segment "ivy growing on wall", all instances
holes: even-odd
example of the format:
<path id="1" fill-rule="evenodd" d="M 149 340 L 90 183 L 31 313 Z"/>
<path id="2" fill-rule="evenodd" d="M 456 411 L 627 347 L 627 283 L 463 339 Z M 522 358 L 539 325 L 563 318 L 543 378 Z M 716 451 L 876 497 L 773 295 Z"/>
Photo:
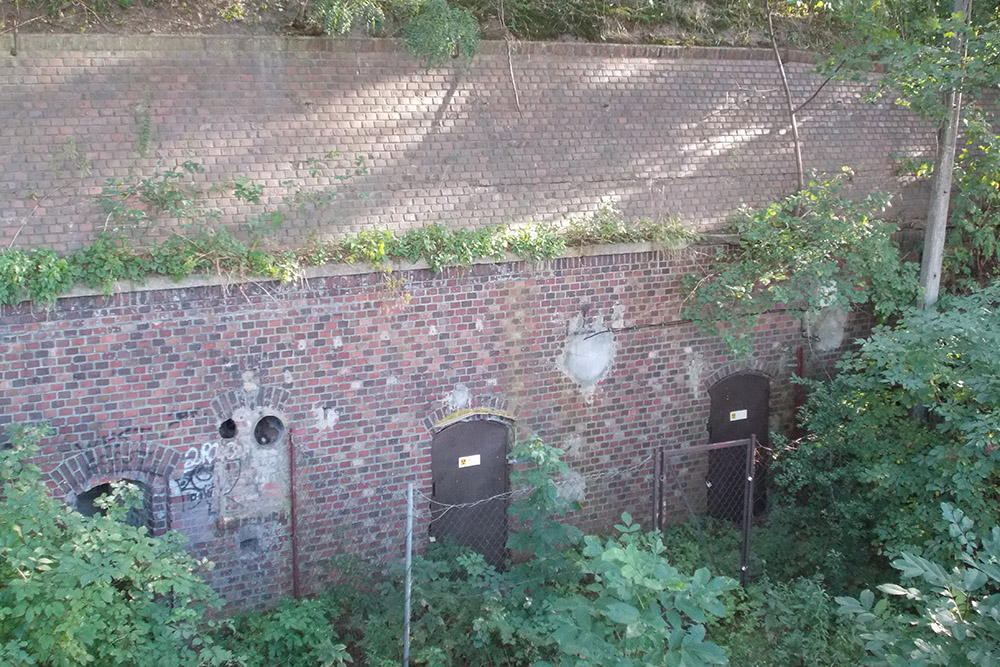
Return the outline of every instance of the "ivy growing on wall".
<path id="1" fill-rule="evenodd" d="M 897 227 L 878 218 L 888 205 L 888 196 L 876 192 L 854 201 L 842 192 L 851 172 L 845 170 L 844 174 L 828 179 L 813 177 L 804 190 L 761 209 L 743 209 L 738 215 L 733 230 L 739 237 L 731 247 L 720 249 L 703 274 L 687 276 L 686 282 L 690 292 L 683 313 L 708 334 L 720 334 L 734 351 L 747 352 L 760 315 L 781 307 L 799 316 L 826 308 L 849 308 L 869 303 L 881 319 L 893 315 L 912 300 L 916 292 L 916 266 L 901 262 L 898 247 L 892 236 Z"/>

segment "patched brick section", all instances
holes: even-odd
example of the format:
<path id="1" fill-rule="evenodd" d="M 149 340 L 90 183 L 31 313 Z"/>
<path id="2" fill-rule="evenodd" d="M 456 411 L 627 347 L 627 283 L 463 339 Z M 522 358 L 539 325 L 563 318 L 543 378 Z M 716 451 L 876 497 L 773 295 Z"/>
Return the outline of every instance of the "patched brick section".
<path id="1" fill-rule="evenodd" d="M 781 84 L 771 51 L 566 44 L 516 44 L 509 64 L 506 43 L 487 43 L 472 65 L 427 71 L 392 40 L 254 39 L 21 35 L 20 56 L 0 55 L 0 81 L 5 95 L 0 111 L 0 242 L 77 249 L 105 227 L 107 217 L 94 200 L 108 179 L 131 181 L 194 159 L 206 168 L 195 181 L 210 192 L 202 206 L 221 211 L 221 222 L 239 231 L 252 216 L 275 209 L 287 215 L 274 240 L 277 245 L 300 245 L 311 237 L 331 237 L 375 227 L 401 231 L 437 222 L 453 227 L 558 220 L 613 203 L 629 217 L 678 218 L 694 229 L 716 229 L 740 204 L 763 205 L 795 189 L 795 167 Z M 924 184 L 899 181 L 891 155 L 926 156 L 934 152 L 934 129 L 888 99 L 875 106 L 864 102 L 867 88 L 858 82 L 829 84 L 799 116 L 806 168 L 833 172 L 848 164 L 856 170 L 858 191 L 881 189 L 897 194 L 889 214 L 903 221 L 919 220 L 926 197 Z M 804 101 L 822 83 L 809 60 L 790 53 L 788 69 L 794 99 Z M 261 204 L 236 200 L 227 184 L 242 174 L 265 187 Z M 135 233 L 139 240 L 153 239 L 182 224 L 166 221 Z M 511 66 L 519 90 L 519 110 L 511 86 Z M 143 127 L 150 128 L 145 154 L 139 137 Z"/>
<path id="2" fill-rule="evenodd" d="M 799 322 L 783 313 L 763 317 L 750 360 L 733 360 L 719 339 L 705 336 L 678 316 L 685 293 L 680 283 L 705 257 L 705 248 L 682 252 L 626 252 L 532 263 L 481 265 L 434 274 L 426 270 L 394 272 L 409 298 L 385 289 L 381 274 L 337 275 L 287 287 L 245 284 L 239 290 L 207 287 L 60 300 L 50 311 L 5 310 L 0 326 L 0 424 L 46 420 L 54 427 L 38 461 L 64 496 L 91 482 L 142 469 L 169 480 L 167 499 L 170 526 L 188 535 L 190 549 L 217 562 L 210 579 L 233 604 L 253 606 L 290 592 L 290 484 L 294 474 L 301 573 L 306 591 L 323 586 L 330 558 L 347 552 L 375 560 L 400 558 L 404 546 L 406 483 L 429 496 L 432 424 L 459 409 L 488 409 L 512 414 L 517 439 L 537 438 L 565 449 L 572 469 L 586 479 L 587 506 L 573 519 L 586 529 L 607 530 L 625 510 L 644 522 L 651 516 L 652 453 L 661 447 L 680 448 L 707 442 L 708 382 L 723 374 L 751 367 L 772 377 L 772 424 L 783 430 L 791 428 L 797 349 L 803 348 L 807 374 L 827 370 L 838 353 L 812 354 Z M 575 320 L 615 328 L 615 363 L 588 394 L 557 365 Z M 289 430 L 283 441 L 256 443 L 253 426 L 269 413 L 279 415 Z M 218 423 L 233 414 L 239 427 L 235 438 L 222 439 Z M 425 544 L 427 512 L 422 506 L 416 525 L 419 546 Z M 864 318 L 854 319 L 849 337 L 863 332 Z"/>

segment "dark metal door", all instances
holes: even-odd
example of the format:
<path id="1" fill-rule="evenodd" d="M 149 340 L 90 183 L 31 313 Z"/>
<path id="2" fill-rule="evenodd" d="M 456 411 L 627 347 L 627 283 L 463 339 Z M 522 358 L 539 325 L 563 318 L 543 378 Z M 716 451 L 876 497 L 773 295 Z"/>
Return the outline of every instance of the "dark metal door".
<path id="1" fill-rule="evenodd" d="M 432 494 L 430 535 L 437 540 L 469 547 L 483 555 L 491 565 L 502 566 L 506 554 L 507 528 L 507 501 L 508 479 L 507 456 L 509 432 L 507 426 L 496 421 L 478 420 L 463 422 L 447 427 L 435 434 L 432 443 Z"/>
<path id="2" fill-rule="evenodd" d="M 755 435 L 759 443 L 768 444 L 769 402 L 770 383 L 768 378 L 754 374 L 736 374 L 717 382 L 709 391 L 711 402 L 709 425 L 709 442 L 714 443 L 743 439 Z M 738 447 L 709 452 L 708 489 L 707 501 L 709 513 L 718 518 L 741 521 L 744 510 L 746 452 L 743 447 Z M 763 489 L 764 484 L 754 484 L 756 489 Z M 754 502 L 764 500 L 761 494 Z"/>

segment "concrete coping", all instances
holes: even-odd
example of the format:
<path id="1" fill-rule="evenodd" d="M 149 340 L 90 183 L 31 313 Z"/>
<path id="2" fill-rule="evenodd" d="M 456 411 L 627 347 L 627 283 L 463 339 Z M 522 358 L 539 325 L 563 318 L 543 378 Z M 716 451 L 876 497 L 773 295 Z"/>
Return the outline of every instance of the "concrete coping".
<path id="1" fill-rule="evenodd" d="M 10 56 L 4 48 L 4 58 L 15 62 L 24 56 L 64 54 L 70 52 L 106 52 L 126 54 L 132 52 L 165 52 L 172 55 L 181 52 L 244 55 L 254 52 L 329 53 L 379 53 L 409 55 L 404 40 L 394 39 L 270 36 L 170 35 L 127 35 L 24 33 L 18 36 L 18 56 Z M 543 42 L 507 42 L 498 39 L 481 42 L 479 53 L 483 55 L 507 55 L 509 47 L 513 54 L 523 56 L 542 56 L 574 58 L 684 60 L 772 60 L 774 51 L 766 48 L 670 46 L 638 44 Z M 782 48 L 782 61 L 812 64 L 818 62 L 817 56 L 809 52 Z"/>
<path id="2" fill-rule="evenodd" d="M 111 294 L 175 290 L 246 284 L 277 282 L 272 279 L 256 277 L 250 278 L 216 275 L 193 275 L 176 281 L 164 276 L 153 276 L 143 282 L 121 281 L 116 283 Z M 660 252 L 683 252 L 688 246 L 669 247 L 650 242 L 593 245 L 568 249 L 556 257 L 544 260 L 537 260 L 539 264 L 555 260 L 578 257 L 591 257 L 624 254 L 638 254 Z M 359 275 L 376 273 L 377 269 L 366 263 L 351 264 L 341 263 L 331 263 L 318 266 L 305 267 L 302 276 L 303 280 L 341 276 Z M 392 272 L 404 272 L 430 269 L 429 264 L 423 260 L 413 261 L 392 261 L 390 265 Z M 82 286 L 78 286 L 56 298 L 57 300 L 86 297 L 105 296 L 103 292 Z M 471 265 L 505 264 L 531 262 L 508 252 L 503 260 L 480 259 L 473 261 Z M 721 235 L 702 240 L 698 244 L 716 244 L 724 241 Z"/>

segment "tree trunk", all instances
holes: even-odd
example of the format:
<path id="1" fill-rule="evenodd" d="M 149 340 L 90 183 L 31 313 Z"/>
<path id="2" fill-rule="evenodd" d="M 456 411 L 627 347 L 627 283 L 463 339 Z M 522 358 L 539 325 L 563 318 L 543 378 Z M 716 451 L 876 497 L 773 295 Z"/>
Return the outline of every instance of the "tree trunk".
<path id="1" fill-rule="evenodd" d="M 932 189 L 924 240 L 924 246 L 921 266 L 920 285 L 923 291 L 923 304 L 925 308 L 933 306 L 938 299 L 952 183 L 962 102 L 962 91 L 960 85 L 946 93 L 945 102 L 948 117 L 939 129 L 932 183 Z M 954 0 L 954 14 L 961 14 L 966 22 L 970 20 L 972 0 Z M 950 48 L 958 57 L 964 57 L 965 45 L 964 34 L 958 34 L 952 40 Z"/>

